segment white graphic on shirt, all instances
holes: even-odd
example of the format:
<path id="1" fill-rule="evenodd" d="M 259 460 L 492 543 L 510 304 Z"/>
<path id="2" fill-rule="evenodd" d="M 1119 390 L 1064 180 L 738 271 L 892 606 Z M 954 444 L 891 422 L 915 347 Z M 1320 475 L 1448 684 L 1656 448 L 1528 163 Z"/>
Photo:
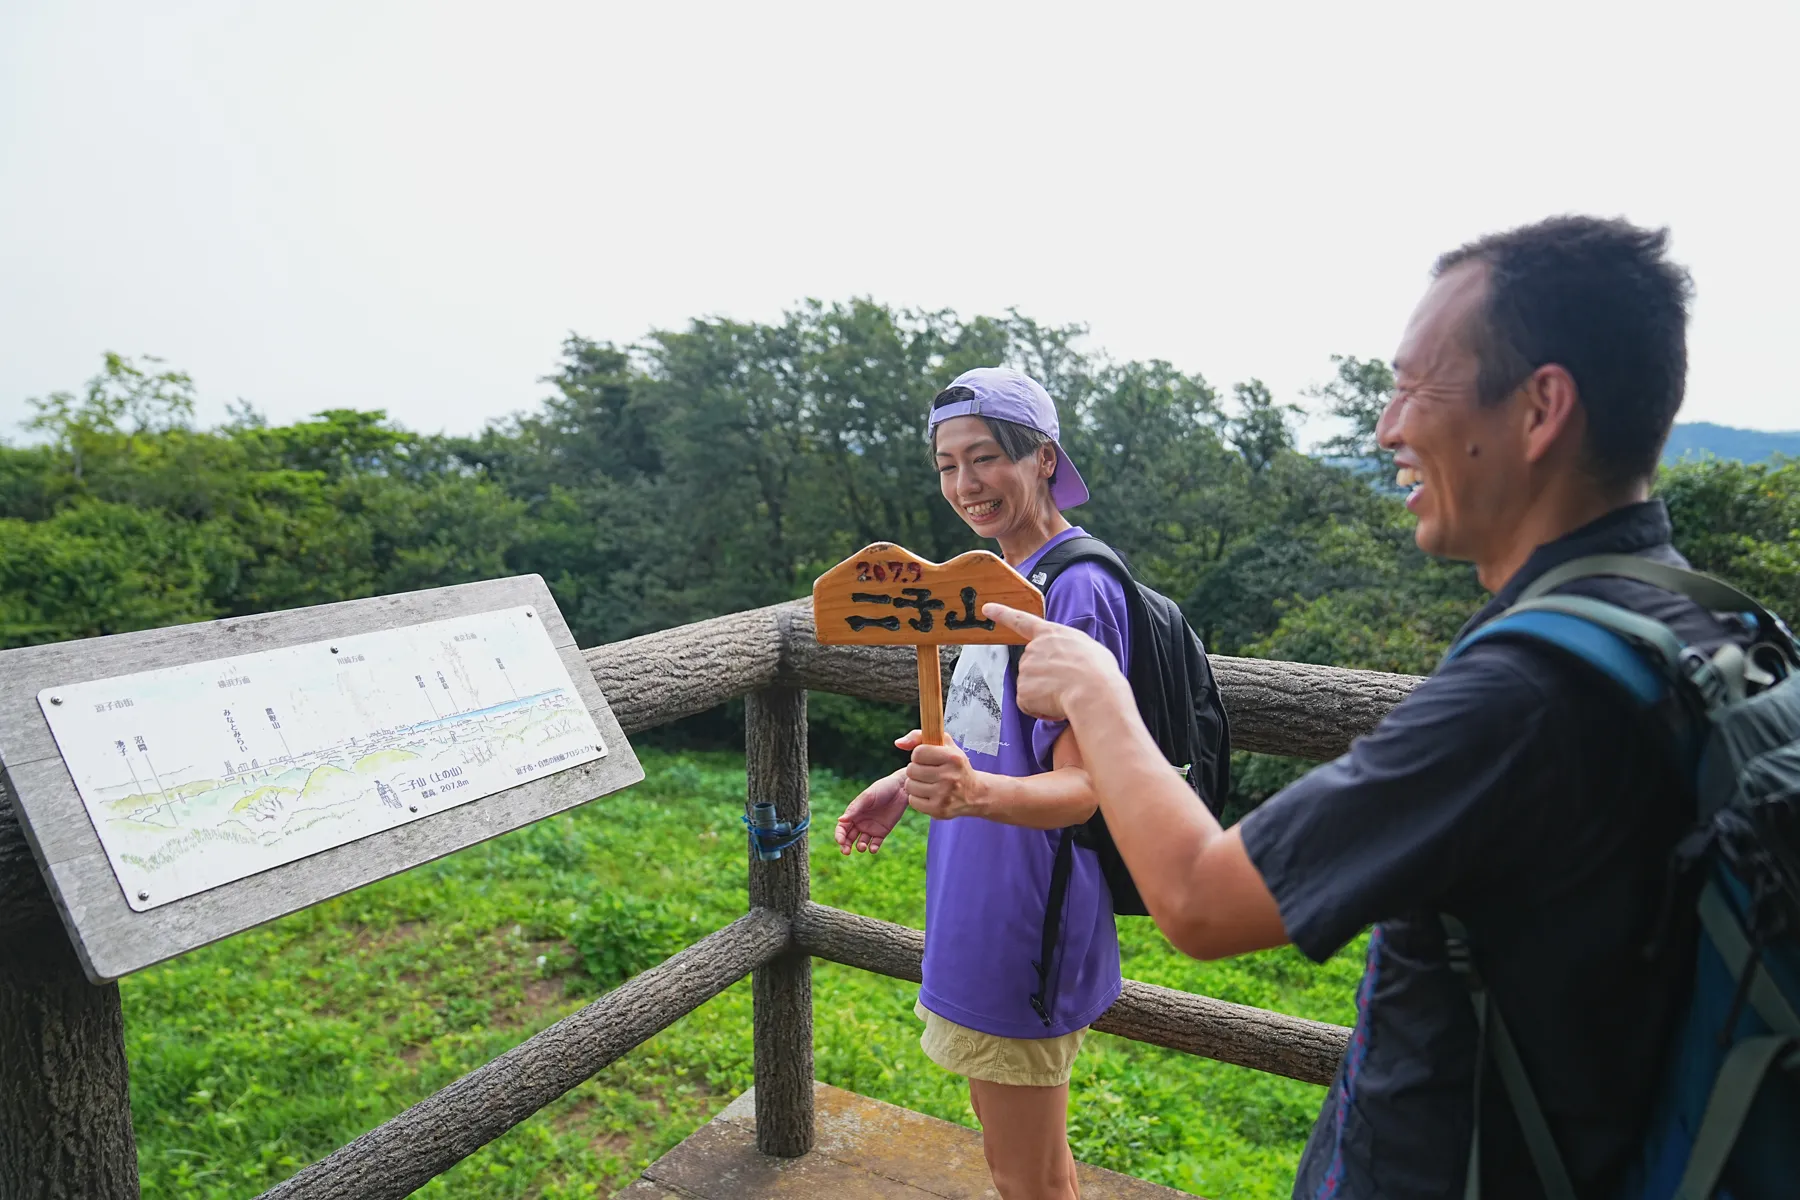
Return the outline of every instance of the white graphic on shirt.
<path id="1" fill-rule="evenodd" d="M 946 704 L 945 730 L 967 754 L 998 755 L 1001 743 L 1001 708 L 1005 675 L 1009 663 L 1008 648 L 1003 645 L 966 645 L 959 654 Z"/>

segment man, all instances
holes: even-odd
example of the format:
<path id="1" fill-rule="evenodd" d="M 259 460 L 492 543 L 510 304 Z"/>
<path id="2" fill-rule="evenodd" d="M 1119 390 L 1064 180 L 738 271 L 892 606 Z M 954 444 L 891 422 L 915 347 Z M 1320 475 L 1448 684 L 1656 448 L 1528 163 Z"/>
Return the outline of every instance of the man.
<path id="1" fill-rule="evenodd" d="M 1660 937 L 1669 853 L 1693 808 L 1657 737 L 1586 668 L 1537 643 L 1484 639 L 1423 683 L 1369 735 L 1225 831 L 1162 764 L 1111 656 L 1074 632 L 993 605 L 989 613 L 1030 637 L 1017 692 L 1026 711 L 1070 720 L 1114 837 L 1162 931 L 1188 955 L 1212 959 L 1291 942 L 1321 961 L 1373 924 L 1354 1034 L 1300 1163 L 1295 1197 L 1443 1197 L 1463 1194 L 1475 1123 L 1476 1025 L 1464 982 L 1447 967 L 1440 913 L 1468 926 L 1476 962 L 1512 1032 L 1565 1164 L 1582 1196 L 1610 1195 L 1630 1163 L 1684 991 L 1692 939 Z M 1663 503 L 1649 499 L 1651 479 L 1684 390 L 1688 275 L 1665 258 L 1666 236 L 1618 221 L 1563 217 L 1482 239 L 1443 257 L 1400 342 L 1394 394 L 1377 428 L 1381 444 L 1394 452 L 1424 551 L 1473 563 L 1493 598 L 1467 628 L 1489 621 L 1552 566 L 1593 553 L 1628 553 L 1679 564 Z M 1478 1160 L 1487 1197 L 1543 1194 L 1504 1091 L 1492 1068 L 1483 1072 Z M 1570 586 L 1662 619 L 1690 642 L 1718 644 L 1732 630 L 1685 600 L 1647 586 L 1609 577 Z"/>

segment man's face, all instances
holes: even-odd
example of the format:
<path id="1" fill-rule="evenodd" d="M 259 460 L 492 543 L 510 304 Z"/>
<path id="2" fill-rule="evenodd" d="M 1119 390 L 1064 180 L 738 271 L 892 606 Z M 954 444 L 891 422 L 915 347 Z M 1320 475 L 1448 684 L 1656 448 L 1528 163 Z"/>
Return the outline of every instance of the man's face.
<path id="1" fill-rule="evenodd" d="M 1434 556 L 1483 563 L 1504 545 L 1530 495 L 1524 431 L 1514 396 L 1492 405 L 1480 404 L 1477 385 L 1479 363 L 1469 334 L 1478 327 L 1487 286 L 1485 265 L 1467 262 L 1448 271 L 1435 280 L 1411 316 L 1395 358 L 1395 390 L 1376 430 L 1379 443 L 1395 453 L 1401 482 L 1414 485 L 1405 505 L 1418 517 L 1417 545 Z"/>

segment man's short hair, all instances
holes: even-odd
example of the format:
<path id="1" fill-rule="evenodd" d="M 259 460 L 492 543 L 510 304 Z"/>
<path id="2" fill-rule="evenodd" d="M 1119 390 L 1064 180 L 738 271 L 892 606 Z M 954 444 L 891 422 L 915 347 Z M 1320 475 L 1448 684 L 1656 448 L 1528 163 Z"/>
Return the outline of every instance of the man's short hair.
<path id="1" fill-rule="evenodd" d="M 1497 403 L 1516 389 L 1541 365 L 1559 364 L 1574 378 L 1587 419 L 1586 459 L 1602 484 L 1624 485 L 1652 478 L 1684 393 L 1687 360 L 1685 334 L 1693 283 L 1687 271 L 1667 258 L 1668 230 L 1647 230 L 1618 219 L 1563 216 L 1479 239 L 1438 258 L 1434 276 L 1470 261 L 1486 266 L 1488 284 L 1481 316 L 1470 334 L 1479 362 L 1478 391 L 1483 403 Z"/>

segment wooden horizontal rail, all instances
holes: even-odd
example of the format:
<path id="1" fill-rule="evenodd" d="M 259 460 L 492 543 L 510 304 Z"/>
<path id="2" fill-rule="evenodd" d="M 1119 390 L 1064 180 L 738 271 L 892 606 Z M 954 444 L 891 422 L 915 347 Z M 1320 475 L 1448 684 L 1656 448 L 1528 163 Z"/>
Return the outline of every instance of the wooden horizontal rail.
<path id="1" fill-rule="evenodd" d="M 408 1109 L 265 1193 L 262 1200 L 337 1199 L 381 1200 L 405 1197 L 770 960 L 790 945 L 788 920 L 767 909 L 757 908 Z"/>
<path id="2" fill-rule="evenodd" d="M 815 636 L 809 599 L 711 619 L 583 651 L 585 659 L 626 734 L 634 733 L 688 716 L 765 687 L 786 686 L 902 703 L 916 700 L 916 656 L 907 648 L 820 646 Z M 1266 660 L 1213 656 L 1212 665 L 1231 720 L 1233 748 L 1316 759 L 1333 758 L 1374 725 L 1419 682 L 1415 677 Z M 51 901 L 18 824 L 9 796 L 0 782 L 0 952 L 11 938 L 55 917 Z"/>
<path id="3" fill-rule="evenodd" d="M 623 731 L 629 735 L 692 715 L 775 683 L 781 667 L 782 623 L 789 604 L 731 614 L 585 650 L 583 655 Z"/>
<path id="4" fill-rule="evenodd" d="M 1330 1083 L 1351 1032 L 1345 1028 L 1127 979 L 1119 999 L 1094 1025 L 1095 1030 L 1311 1083 Z M 921 931 L 809 902 L 794 918 L 793 933 L 798 947 L 819 958 L 910 981 L 920 982 L 924 937 Z"/>
<path id="5" fill-rule="evenodd" d="M 817 643 L 809 599 L 708 620 L 584 651 L 585 659 L 627 734 L 696 713 L 772 684 L 901 703 L 916 701 L 916 657 L 909 648 L 828 646 Z M 1278 661 L 1214 655 L 1210 660 L 1231 721 L 1234 748 L 1320 760 L 1336 757 L 1356 737 L 1367 732 L 1420 681 L 1416 677 Z M 945 648 L 945 666 L 953 662 L 953 650 Z"/>
<path id="6" fill-rule="evenodd" d="M 1349 1028 L 1127 979 L 1120 997 L 1092 1027 L 1106 1033 L 1322 1086 L 1331 1083 L 1348 1043 Z"/>
<path id="7" fill-rule="evenodd" d="M 793 936 L 796 945 L 810 955 L 892 978 L 922 983 L 923 931 L 809 901 L 793 917 Z"/>

